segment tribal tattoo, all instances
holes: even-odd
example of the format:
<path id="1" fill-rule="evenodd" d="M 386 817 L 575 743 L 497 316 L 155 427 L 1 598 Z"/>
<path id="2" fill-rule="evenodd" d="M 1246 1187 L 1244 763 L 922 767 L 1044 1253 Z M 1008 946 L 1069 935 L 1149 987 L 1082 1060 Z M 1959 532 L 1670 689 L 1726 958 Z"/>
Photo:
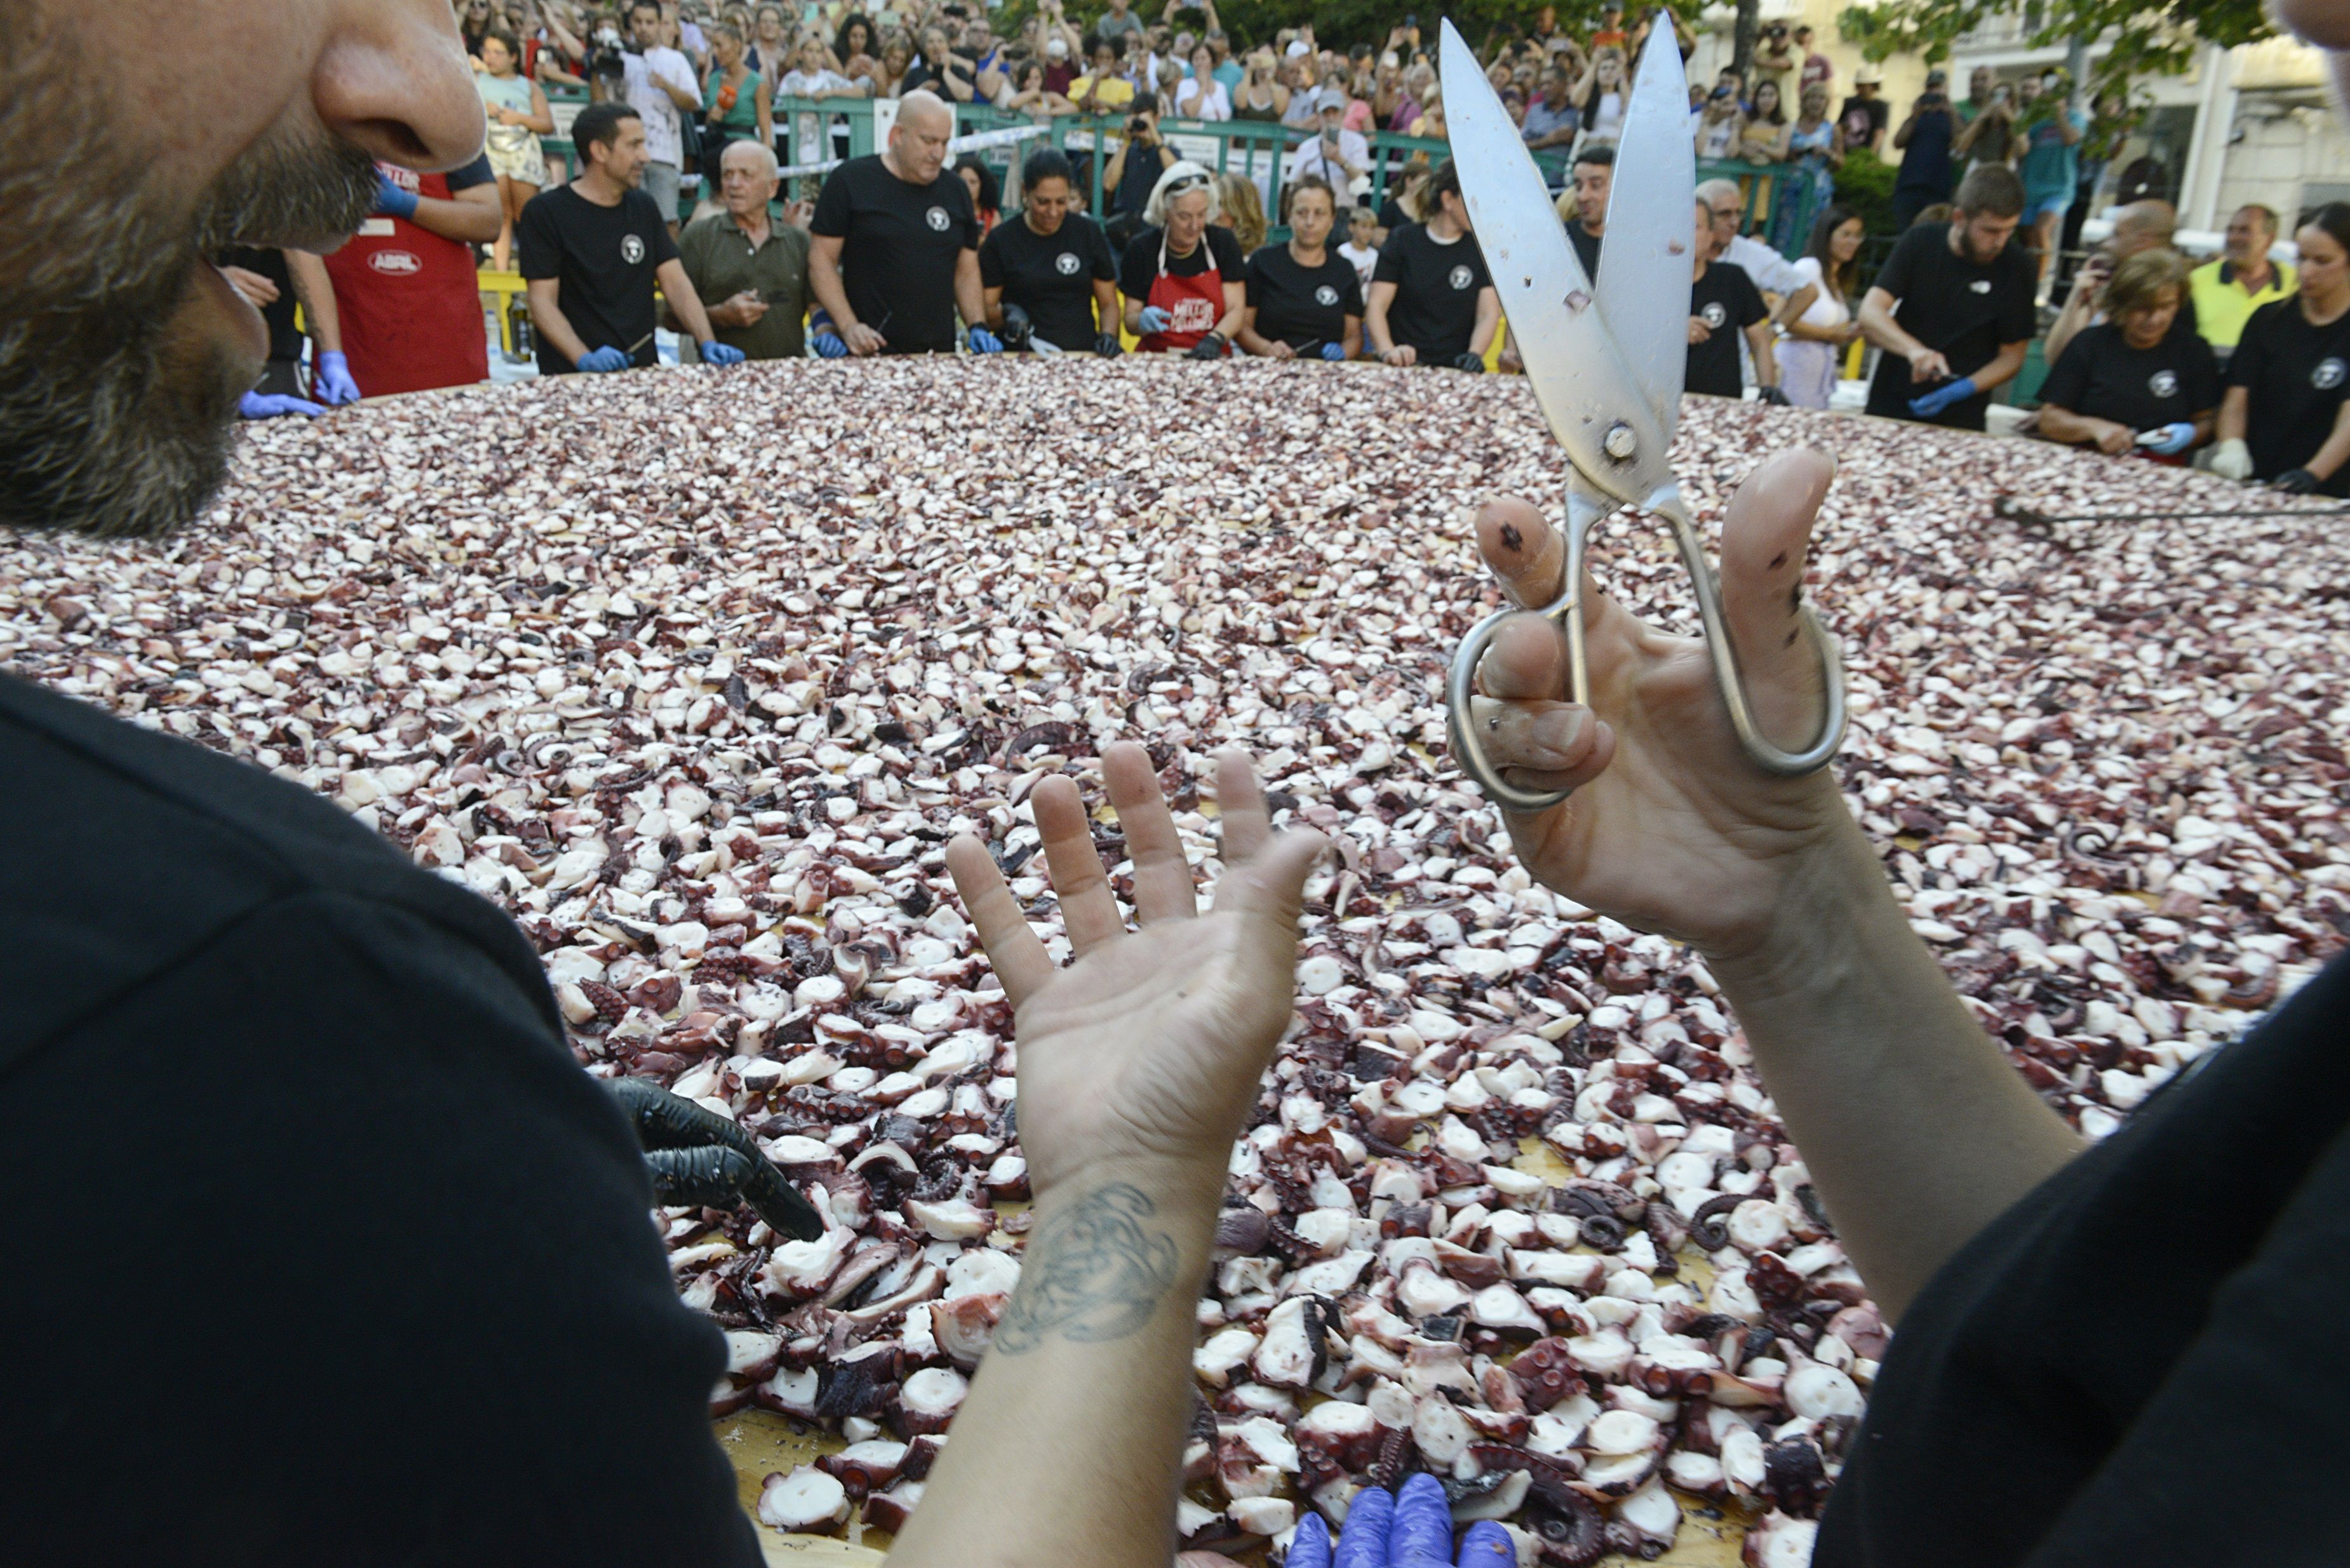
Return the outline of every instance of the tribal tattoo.
<path id="1" fill-rule="evenodd" d="M 1119 1340 L 1140 1330 L 1175 1282 L 1179 1249 L 1171 1236 L 1147 1224 L 1156 1213 L 1155 1203 L 1137 1187 L 1121 1183 L 1098 1189 L 1043 1224 L 1027 1251 L 1023 1274 L 1012 1301 L 993 1337 L 993 1349 L 1015 1356 L 1037 1349 L 1053 1332 L 1076 1344 Z"/>

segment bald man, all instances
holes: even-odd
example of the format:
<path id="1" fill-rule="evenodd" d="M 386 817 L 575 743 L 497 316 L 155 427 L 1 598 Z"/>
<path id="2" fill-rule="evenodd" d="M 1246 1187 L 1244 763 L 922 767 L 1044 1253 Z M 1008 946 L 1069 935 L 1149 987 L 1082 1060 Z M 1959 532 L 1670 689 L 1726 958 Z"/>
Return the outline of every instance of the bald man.
<path id="1" fill-rule="evenodd" d="M 2076 273 L 2063 310 L 2049 330 L 2043 352 L 2052 366 L 2081 329 L 2105 319 L 2102 306 L 2103 290 L 2116 265 L 2130 255 L 2158 248 L 2172 248 L 2177 223 L 2176 210 L 2166 201 L 2147 199 L 2127 204 L 2116 211 L 2112 234 L 2099 251 L 2086 259 Z M 2198 323 L 2192 296 L 2184 298 L 2172 331 L 2198 332 Z"/>
<path id="2" fill-rule="evenodd" d="M 828 335 L 856 356 L 953 352 L 957 312 L 972 326 L 969 339 L 974 352 L 995 352 L 1001 346 L 987 328 L 977 250 L 981 234 L 966 185 L 945 167 L 954 117 L 947 103 L 926 90 L 902 99 L 884 152 L 849 160 L 827 177 L 811 221 L 810 281 L 816 299 L 832 319 L 831 332 L 817 338 L 820 352 Z"/>

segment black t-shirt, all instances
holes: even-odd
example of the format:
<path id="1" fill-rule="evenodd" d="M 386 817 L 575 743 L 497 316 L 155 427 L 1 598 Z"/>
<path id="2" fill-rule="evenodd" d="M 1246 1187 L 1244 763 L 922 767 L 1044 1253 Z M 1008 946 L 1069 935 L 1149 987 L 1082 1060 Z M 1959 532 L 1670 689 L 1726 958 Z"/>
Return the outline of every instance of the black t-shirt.
<path id="1" fill-rule="evenodd" d="M 1895 188 L 1929 194 L 1937 201 L 1948 198 L 1952 172 L 1950 151 L 1954 138 L 1954 119 L 1949 112 L 1930 111 L 1918 115 L 1910 129 L 1910 139 L 1900 161 Z"/>
<path id="2" fill-rule="evenodd" d="M 301 359 L 305 337 L 296 322 L 297 298 L 282 250 L 235 245 L 222 252 L 216 258 L 219 265 L 240 267 L 269 279 L 278 290 L 276 298 L 259 307 L 269 335 L 268 358 L 276 362 Z"/>
<path id="3" fill-rule="evenodd" d="M 1840 112 L 1839 120 L 1848 147 L 1867 147 L 1876 134 L 1884 130 L 1889 122 L 1890 105 L 1882 99 L 1864 99 L 1855 95 L 1846 99 Z"/>
<path id="4" fill-rule="evenodd" d="M 1286 242 L 1263 245 L 1250 257 L 1246 268 L 1246 300 L 1255 309 L 1254 330 L 1264 338 L 1284 340 L 1295 351 L 1317 354 L 1324 344 L 1344 344 L 1346 318 L 1361 317 L 1364 309 L 1359 277 L 1352 265 L 1326 247 L 1324 263 L 1310 270 L 1295 261 Z"/>
<path id="5" fill-rule="evenodd" d="M 1967 377 L 1996 358 L 2002 344 L 2027 341 L 2034 327 L 2035 267 L 2024 252 L 2011 244 L 1987 265 L 1975 263 L 1950 249 L 1949 224 L 1916 225 L 1902 235 L 1875 283 L 1897 299 L 1896 323 L 1924 345 L 1943 354 L 1956 377 Z M 1867 413 L 1909 419 L 1908 401 L 1943 383 L 1912 386 L 1908 361 L 1890 352 L 1880 354 L 1866 403 Z M 1984 430 L 1990 394 L 1983 392 L 1953 404 L 1929 421 L 1951 428 Z"/>
<path id="6" fill-rule="evenodd" d="M 1587 277 L 1596 284 L 1605 234 L 1594 234 L 1586 230 L 1578 218 L 1565 223 L 1566 233 Z"/>
<path id="7" fill-rule="evenodd" d="M 1140 222 L 1157 182 L 1175 160 L 1162 155 L 1169 151 L 1163 142 L 1148 148 L 1128 143 L 1118 186 L 1109 200 L 1112 210 Z"/>
<path id="8" fill-rule="evenodd" d="M 839 265 L 849 306 L 862 324 L 883 334 L 889 354 L 951 352 L 955 345 L 954 275 L 962 253 L 978 246 L 981 235 L 967 186 L 951 167 L 925 187 L 895 176 L 878 153 L 850 160 L 826 178 L 808 226 L 813 235 L 844 239 Z"/>
<path id="9" fill-rule="evenodd" d="M 1736 399 L 1743 395 L 1743 383 L 1739 348 L 1743 329 L 1768 317 L 1768 308 L 1744 268 L 1719 260 L 1708 263 L 1704 274 L 1692 282 L 1690 314 L 1711 328 L 1707 339 L 1688 345 L 1685 391 Z"/>
<path id="10" fill-rule="evenodd" d="M 653 1197 L 628 1122 L 570 1056 L 540 963 L 515 925 L 482 898 L 424 872 L 323 799 L 248 765 L 12 680 L 0 680 L 0 800 L 52 830 L 20 836 L 0 865 L 0 1334 L 12 1347 L 0 1432 L 0 1504 L 9 1563 L 515 1563 L 761 1562 L 706 1407 L 725 1359 L 721 1334 L 680 1302 L 648 1211 Z M 125 1430 L 140 1451 L 169 1457 L 123 1483 Z"/>
<path id="11" fill-rule="evenodd" d="M 952 103 L 953 96 L 945 84 L 950 78 L 969 88 L 972 81 L 972 73 L 962 62 L 950 55 L 935 68 L 927 61 L 919 62 L 911 67 L 900 84 L 900 97 L 920 88 L 927 88 L 937 96 Z"/>
<path id="12" fill-rule="evenodd" d="M 679 254 L 653 198 L 639 190 L 628 191 L 618 206 L 602 207 L 567 184 L 545 190 L 526 204 L 516 225 L 520 272 L 526 280 L 556 279 L 559 284 L 558 304 L 565 318 L 588 350 L 611 347 L 630 352 L 634 365 L 646 368 L 657 363 L 655 287 L 656 268 Z M 541 332 L 537 335 L 536 364 L 541 374 L 567 374 L 576 369 Z"/>
<path id="13" fill-rule="evenodd" d="M 2040 401 L 2082 416 L 2115 421 L 2140 432 L 2187 421 L 2218 406 L 2221 385 L 2216 360 L 2208 343 L 2197 334 L 2172 329 L 2162 341 L 2147 350 L 2130 348 L 2117 324 L 2102 323 L 2083 329 L 2064 349 L 2038 392 Z"/>
<path id="14" fill-rule="evenodd" d="M 2270 302 L 2251 314 L 2228 365 L 2227 384 L 2248 389 L 2247 441 L 2256 476 L 2264 480 L 2308 463 L 2332 433 L 2341 404 L 2350 393 L 2350 312 L 2324 327 L 2312 327 L 2295 297 Z M 2323 494 L 2350 497 L 2350 463 L 2345 463 L 2320 484 Z"/>
<path id="15" fill-rule="evenodd" d="M 2243 1040 L 2210 1053 L 2148 1099 L 2127 1124 L 2023 1197 L 1949 1259 L 1901 1319 L 1815 1542 L 1814 1568 L 2187 1568 L 2220 1563 L 2315 1564 L 2350 1561 L 2350 1531 L 2338 1517 L 2339 1446 L 2331 1438 L 2344 1382 L 2339 1313 L 2350 1270 L 2350 961 L 2337 960 Z M 2210 1481 L 2215 1459 L 2263 1489 L 2259 1509 L 2216 1507 Z"/>
<path id="16" fill-rule="evenodd" d="M 1232 230 L 1219 223 L 1206 226 L 1203 243 L 1181 258 L 1170 254 L 1165 257 L 1164 275 L 1191 277 L 1208 270 L 1211 263 L 1226 285 L 1245 282 L 1246 262 Z M 1161 273 L 1159 252 L 1164 230 L 1150 227 L 1138 234 L 1128 245 L 1119 267 L 1120 292 L 1139 302 L 1147 303 L 1152 283 Z"/>
<path id="17" fill-rule="evenodd" d="M 1433 239 L 1423 223 L 1410 223 L 1394 232 L 1382 248 L 1373 274 L 1373 286 L 1386 281 L 1398 288 L 1388 310 L 1388 334 L 1393 344 L 1415 348 L 1419 364 L 1448 367 L 1471 346 L 1480 295 L 1491 283 L 1480 247 L 1470 235 L 1447 244 Z"/>
<path id="18" fill-rule="evenodd" d="M 1116 321 L 1097 324 L 1093 283 L 1116 280 L 1118 265 L 1101 226 L 1082 214 L 1067 213 L 1052 236 L 1035 234 L 1023 215 L 1014 214 L 991 231 L 980 247 L 979 259 L 983 286 L 1003 289 L 1002 301 L 1027 311 L 1038 337 L 1065 350 L 1088 350 L 1101 331 L 1116 330 Z"/>

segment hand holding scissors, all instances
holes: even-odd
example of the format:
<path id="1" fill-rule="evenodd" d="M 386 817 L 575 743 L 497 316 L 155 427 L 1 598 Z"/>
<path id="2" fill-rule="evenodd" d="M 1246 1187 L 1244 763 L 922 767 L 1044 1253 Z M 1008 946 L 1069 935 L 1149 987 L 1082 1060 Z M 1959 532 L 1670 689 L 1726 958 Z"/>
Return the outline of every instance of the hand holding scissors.
<path id="1" fill-rule="evenodd" d="M 1555 694 L 1588 709 L 1596 696 L 1589 637 L 1611 607 L 1594 601 L 1582 564 L 1588 530 L 1618 507 L 1637 507 L 1669 523 L 1693 583 L 1718 699 L 1704 716 L 1722 718 L 1752 767 L 1792 778 L 1820 770 L 1839 745 L 1846 720 L 1836 646 L 1800 602 L 1802 538 L 1773 555 L 1786 625 L 1771 660 L 1801 651 L 1815 668 L 1810 689 L 1825 699 L 1824 714 L 1802 729 L 1782 703 L 1762 709 L 1743 671 L 1768 651 L 1733 639 L 1720 590 L 1669 465 L 1686 368 L 1690 310 L 1677 281 L 1694 270 L 1689 223 L 1696 171 L 1686 120 L 1686 77 L 1675 47 L 1644 50 L 1623 126 L 1607 217 L 1608 263 L 1594 285 L 1573 251 L 1524 145 L 1459 35 L 1448 26 L 1442 41 L 1447 78 L 1459 84 L 1451 109 L 1451 140 L 1472 224 L 1548 424 L 1570 459 L 1564 557 L 1551 566 L 1553 599 L 1525 599 L 1540 577 L 1522 570 L 1513 589 L 1563 631 Z M 1506 813 L 1555 815 L 1571 785 L 1509 775 L 1513 766 L 1488 754 L 1507 718 L 1489 699 L 1534 693 L 1498 690 L 1489 672 L 1480 698 L 1480 663 L 1509 619 L 1497 614 L 1473 628 L 1456 654 L 1448 688 L 1451 746 L 1463 767 Z M 1548 526 L 1530 509 L 1513 527 L 1523 540 L 1530 524 L 1547 541 Z"/>

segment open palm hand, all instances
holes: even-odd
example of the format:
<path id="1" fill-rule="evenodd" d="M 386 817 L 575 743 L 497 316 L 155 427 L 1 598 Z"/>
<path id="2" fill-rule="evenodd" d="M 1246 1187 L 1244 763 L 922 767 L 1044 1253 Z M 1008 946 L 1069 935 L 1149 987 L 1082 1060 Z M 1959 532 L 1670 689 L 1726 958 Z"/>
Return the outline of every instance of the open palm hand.
<path id="1" fill-rule="evenodd" d="M 1102 866 L 1078 786 L 1066 777 L 1044 780 L 1030 798 L 1075 961 L 1057 969 L 980 841 L 965 836 L 949 846 L 948 866 L 1016 1015 L 1021 1137 L 1034 1187 L 1040 1193 L 1084 1170 L 1111 1170 L 1135 1161 L 1196 1161 L 1220 1174 L 1293 1007 L 1297 916 L 1304 885 L 1325 842 L 1310 831 L 1271 836 L 1265 805 L 1244 754 L 1227 752 L 1217 760 L 1225 866 L 1210 914 L 1198 913 L 1191 870 L 1145 750 L 1125 742 L 1105 749 L 1102 770 L 1132 858 L 1135 914 L 1141 929 L 1130 931 Z"/>

